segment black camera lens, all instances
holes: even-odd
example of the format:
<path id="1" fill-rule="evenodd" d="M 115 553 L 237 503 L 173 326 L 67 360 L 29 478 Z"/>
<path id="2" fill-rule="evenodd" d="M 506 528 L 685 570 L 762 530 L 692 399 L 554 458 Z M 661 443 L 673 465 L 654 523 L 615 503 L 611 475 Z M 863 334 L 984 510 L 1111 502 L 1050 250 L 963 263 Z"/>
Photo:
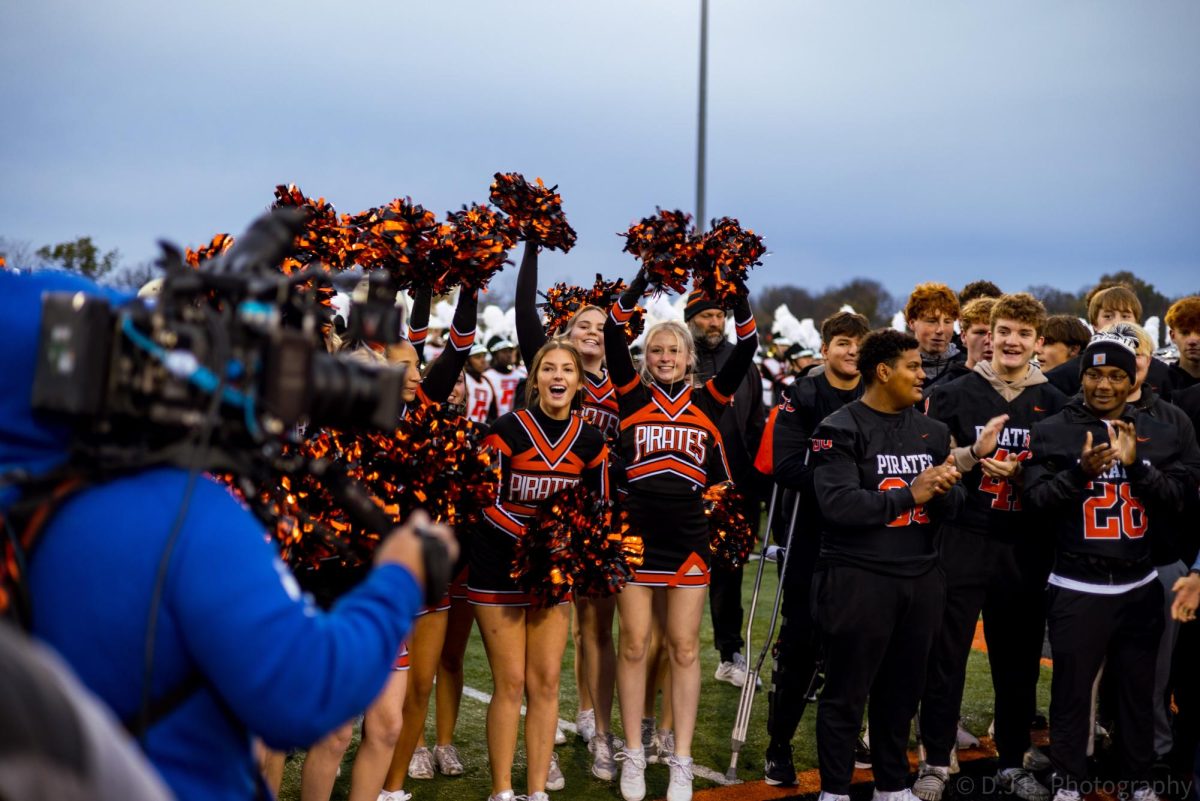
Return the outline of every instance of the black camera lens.
<path id="1" fill-rule="evenodd" d="M 312 395 L 309 411 L 309 421 L 312 426 L 349 429 L 367 426 L 390 431 L 396 427 L 403 404 L 401 395 L 404 385 L 405 368 L 401 366 L 376 369 L 334 355 L 317 353 L 312 364 Z"/>

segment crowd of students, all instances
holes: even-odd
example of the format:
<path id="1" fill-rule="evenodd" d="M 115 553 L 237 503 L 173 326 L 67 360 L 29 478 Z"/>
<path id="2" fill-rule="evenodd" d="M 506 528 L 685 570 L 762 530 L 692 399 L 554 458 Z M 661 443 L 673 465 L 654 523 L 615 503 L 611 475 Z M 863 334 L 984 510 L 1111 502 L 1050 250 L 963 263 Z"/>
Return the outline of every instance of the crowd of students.
<path id="1" fill-rule="evenodd" d="M 1170 367 L 1157 359 L 1135 293 L 1123 286 L 1101 288 L 1089 298 L 1089 326 L 1068 315 L 1048 316 L 1037 299 L 979 280 L 958 293 L 935 282 L 916 286 L 904 309 L 909 331 L 871 330 L 865 317 L 843 311 L 822 322 L 820 354 L 783 352 L 792 369 L 755 359 L 759 339 L 745 299 L 733 308 L 735 343 L 724 342 L 725 309 L 695 291 L 688 299 L 687 326 L 667 321 L 649 327 L 638 365 L 622 330 L 649 285 L 640 273 L 610 308 L 584 306 L 558 336 L 547 336 L 536 305 L 537 250 L 527 248 L 517 280 L 516 343 L 502 336 L 474 343 L 475 296 L 462 292 L 453 328 L 408 402 L 448 401 L 489 430 L 483 446 L 495 453 L 503 475 L 499 496 L 472 540 L 471 555 L 447 600 L 420 616 L 392 681 L 368 712 L 350 797 L 396 801 L 413 797 L 404 780 L 464 771 L 452 741 L 464 651 L 472 622 L 478 623 L 495 687 L 486 720 L 492 801 L 515 798 L 512 768 L 524 702 L 528 798 L 543 799 L 566 784 L 555 757 L 560 669 L 570 631 L 577 651 L 578 730 L 589 742 L 594 777 L 618 783 L 625 801 L 642 800 L 648 763 L 669 765 L 668 800 L 692 797 L 692 743 L 699 697 L 699 635 L 711 572 L 702 489 L 731 475 L 728 439 L 739 438 L 780 489 L 777 540 L 790 550 L 768 702 L 767 784 L 795 784 L 791 744 L 808 700 L 821 685 L 816 722 L 822 801 L 845 801 L 856 762 L 871 764 L 878 799 L 941 801 L 965 736 L 959 718 L 969 653 L 980 616 L 992 669 L 998 785 L 1025 801 L 1075 801 L 1088 787 L 1095 692 L 1103 674 L 1100 715 L 1115 731 L 1121 778 L 1136 801 L 1155 798 L 1154 765 L 1168 761 L 1191 768 L 1198 710 L 1187 677 L 1198 669 L 1196 635 L 1179 624 L 1194 617 L 1200 589 L 1196 560 L 1200 455 L 1194 425 L 1200 398 L 1200 297 L 1178 301 L 1165 319 L 1180 356 Z M 541 502 L 575 483 L 624 507 L 646 545 L 645 560 L 617 597 L 540 608 L 509 575 L 514 549 Z M 308 755 L 302 798 L 325 798 L 350 729 L 344 728 Z M 1030 744 L 1046 626 L 1054 663 L 1048 754 Z M 430 298 L 415 302 L 409 338 L 387 358 L 415 365 L 424 355 Z M 757 360 L 780 399 L 768 422 L 754 387 L 756 408 L 733 400 Z M 434 677 L 438 688 L 438 741 L 432 752 L 421 744 Z M 907 741 L 915 719 L 923 757 L 915 779 L 908 774 Z M 614 690 L 625 728 L 613 732 Z M 717 353 L 721 359 L 698 367 L 697 352 Z"/>

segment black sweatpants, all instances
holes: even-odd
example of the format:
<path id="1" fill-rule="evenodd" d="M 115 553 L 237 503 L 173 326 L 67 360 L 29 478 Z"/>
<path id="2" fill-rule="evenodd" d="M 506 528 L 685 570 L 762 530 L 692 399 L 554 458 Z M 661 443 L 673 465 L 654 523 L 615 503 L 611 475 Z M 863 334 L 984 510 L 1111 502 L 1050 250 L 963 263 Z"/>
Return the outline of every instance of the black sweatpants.
<path id="1" fill-rule="evenodd" d="M 1050 755 L 1060 782 L 1070 788 L 1072 783 L 1088 778 L 1087 747 L 1090 735 L 1091 690 L 1098 671 L 1107 656 L 1106 674 L 1115 677 L 1116 717 L 1116 741 L 1123 765 L 1123 779 L 1149 782 L 1154 758 L 1154 682 L 1155 658 L 1163 625 L 1163 590 L 1158 580 L 1118 595 L 1092 594 L 1054 586 L 1048 588 L 1049 635 L 1054 663 L 1051 690 L 1050 723 Z"/>
<path id="2" fill-rule="evenodd" d="M 920 729 L 929 764 L 948 768 L 952 749 L 956 748 L 956 732 L 971 647 L 978 619 L 982 611 L 994 692 L 995 739 L 1001 769 L 1021 766 L 1024 753 L 1030 746 L 1029 725 L 1036 711 L 1036 694 L 1045 621 L 1045 581 L 1049 571 L 1048 555 L 1035 552 L 1031 546 L 1005 542 L 948 525 L 941 528 L 941 563 L 946 579 L 946 601 L 940 630 L 934 640 L 920 712 Z"/>
<path id="3" fill-rule="evenodd" d="M 818 706 L 816 737 L 822 791 L 848 795 L 853 772 L 854 750 L 868 696 L 871 756 L 877 791 L 905 790 L 908 773 L 907 746 L 909 729 L 924 687 L 929 652 L 942 615 L 945 589 L 941 568 L 935 568 L 918 577 L 887 576 L 857 567 L 838 564 L 818 568 L 813 579 L 814 616 L 825 643 L 826 681 Z"/>
<path id="4" fill-rule="evenodd" d="M 713 566 L 710 576 L 709 601 L 714 637 L 714 646 L 719 651 L 722 661 L 730 661 L 734 653 L 740 652 L 744 649 L 743 625 L 742 588 L 744 571 L 742 567 L 729 571 Z M 752 487 L 745 495 L 743 510 L 756 538 L 759 533 L 762 503 Z"/>

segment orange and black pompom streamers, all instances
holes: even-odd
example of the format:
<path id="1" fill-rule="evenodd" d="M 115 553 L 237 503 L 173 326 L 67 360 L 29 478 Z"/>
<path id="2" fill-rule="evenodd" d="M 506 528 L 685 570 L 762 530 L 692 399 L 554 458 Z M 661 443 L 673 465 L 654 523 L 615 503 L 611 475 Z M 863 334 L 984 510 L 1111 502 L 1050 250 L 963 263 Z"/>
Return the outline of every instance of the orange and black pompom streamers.
<path id="1" fill-rule="evenodd" d="M 623 280 L 608 282 L 598 273 L 594 286 L 588 289 L 559 282 L 542 294 L 546 301 L 541 304 L 546 335 L 551 337 L 564 333 L 569 322 L 579 310 L 587 306 L 596 306 L 606 311 L 627 288 Z M 639 338 L 644 327 L 644 309 L 638 305 L 624 327 L 627 344 Z"/>
<path id="2" fill-rule="evenodd" d="M 696 265 L 696 261 L 700 253 L 699 242 L 691 223 L 691 215 L 681 211 L 665 211 L 659 208 L 654 216 L 644 218 L 622 235 L 627 240 L 623 250 L 632 254 L 641 261 L 650 283 L 656 290 L 667 290 L 679 293 L 686 291 L 687 282 Z"/>
<path id="3" fill-rule="evenodd" d="M 566 253 L 575 245 L 577 234 L 567 221 L 561 206 L 561 197 L 557 191 L 557 185 L 547 189 L 540 177 L 532 185 L 519 173 L 501 173 L 497 172 L 490 188 L 490 200 L 506 214 L 519 239 Z"/>
<path id="4" fill-rule="evenodd" d="M 431 279 L 430 272 L 439 261 L 437 254 L 444 232 L 435 215 L 409 197 L 395 199 L 384 206 L 374 208 L 345 218 L 357 246 L 356 261 L 364 270 L 385 270 L 395 279 L 397 289 L 408 289 Z"/>
<path id="5" fill-rule="evenodd" d="M 304 195 L 295 184 L 276 186 L 274 208 L 286 207 L 303 209 L 306 213 L 304 229 L 296 236 L 293 255 L 284 260 L 282 267 L 285 275 L 304 268 L 314 261 L 319 262 L 328 270 L 342 271 L 356 266 L 356 247 L 355 237 L 346 218 L 340 217 L 332 205 L 323 198 L 314 200 Z"/>
<path id="6" fill-rule="evenodd" d="M 693 274 L 694 286 L 725 308 L 731 308 L 738 297 L 745 294 L 744 282 L 751 268 L 761 264 L 761 258 L 766 251 L 762 238 L 751 230 L 742 228 L 736 219 L 725 217 L 713 221 L 711 229 L 701 237 L 699 245 L 700 256 Z"/>
<path id="7" fill-rule="evenodd" d="M 185 248 L 185 261 L 190 267 L 197 268 L 202 263 L 225 253 L 233 244 L 234 238 L 226 233 L 219 233 L 213 236 L 209 244 L 195 249 Z"/>
<path id="8" fill-rule="evenodd" d="M 423 509 L 435 520 L 466 529 L 481 522 L 483 509 L 494 501 L 500 480 L 499 470 L 490 453 L 479 448 L 484 432 L 480 426 L 440 404 L 432 403 L 413 407 L 391 435 L 366 434 L 362 464 L 362 483 L 371 494 L 385 503 L 384 510 L 400 521 L 417 509 Z"/>
<path id="9" fill-rule="evenodd" d="M 574 597 L 603 598 L 619 592 L 643 561 L 642 538 L 631 535 L 623 518 L 617 518 L 615 527 L 612 503 L 576 486 L 558 492 L 541 505 L 525 533 L 518 541 L 511 573 L 514 580 L 541 606 L 551 606 Z"/>
<path id="10" fill-rule="evenodd" d="M 754 545 L 754 537 L 751 525 L 743 513 L 744 501 L 743 497 L 731 480 L 708 487 L 703 496 L 705 513 L 708 518 L 710 537 L 711 567 L 732 570 L 744 565 Z"/>
<path id="11" fill-rule="evenodd" d="M 438 272 L 438 282 L 430 285 L 435 294 L 440 294 L 457 285 L 470 289 L 485 289 L 488 283 L 508 262 L 508 252 L 516 241 L 516 237 L 506 218 L 488 206 L 474 203 L 448 215 L 441 229 L 439 246 L 437 253 L 442 262 L 442 270 Z"/>

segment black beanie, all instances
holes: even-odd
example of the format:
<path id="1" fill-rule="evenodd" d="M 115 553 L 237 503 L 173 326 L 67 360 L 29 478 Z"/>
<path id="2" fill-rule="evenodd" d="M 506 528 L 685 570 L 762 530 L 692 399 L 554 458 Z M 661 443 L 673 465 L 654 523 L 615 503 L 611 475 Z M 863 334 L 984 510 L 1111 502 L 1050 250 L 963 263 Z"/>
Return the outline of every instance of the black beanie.
<path id="1" fill-rule="evenodd" d="M 700 289 L 694 289 L 689 295 L 684 311 L 684 317 L 685 321 L 689 321 L 698 314 L 704 311 L 712 309 L 723 309 L 723 307 L 707 295 Z"/>
<path id="2" fill-rule="evenodd" d="M 1136 380 L 1136 350 L 1139 343 L 1135 339 L 1111 332 L 1100 332 L 1092 336 L 1080 360 L 1080 375 L 1092 367 L 1105 366 L 1116 367 L 1126 372 L 1131 383 Z"/>

